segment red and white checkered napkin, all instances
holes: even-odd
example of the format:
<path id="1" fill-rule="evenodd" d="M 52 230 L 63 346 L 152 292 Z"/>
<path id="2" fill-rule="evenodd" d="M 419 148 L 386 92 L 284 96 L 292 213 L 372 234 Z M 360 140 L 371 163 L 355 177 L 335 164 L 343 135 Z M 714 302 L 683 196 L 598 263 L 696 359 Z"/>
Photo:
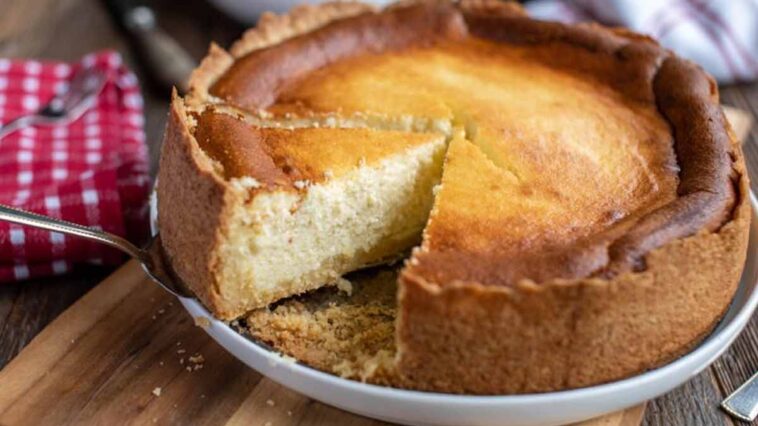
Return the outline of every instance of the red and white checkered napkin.
<path id="1" fill-rule="evenodd" d="M 90 226 L 120 235 L 140 239 L 146 231 L 147 201 L 149 182 L 146 147 L 144 142 L 142 100 L 136 76 L 124 67 L 119 54 L 110 50 L 86 56 L 76 64 L 0 59 L 0 124 L 19 116 L 35 111 L 66 85 L 73 72 L 83 66 L 99 66 L 107 72 L 108 79 L 94 106 L 75 122 L 55 127 L 30 127 L 0 139 L 0 203 Z M 0 282 L 17 281 L 40 276 L 65 273 L 75 262 L 119 263 L 124 257 L 115 250 L 77 238 L 0 221 Z"/>

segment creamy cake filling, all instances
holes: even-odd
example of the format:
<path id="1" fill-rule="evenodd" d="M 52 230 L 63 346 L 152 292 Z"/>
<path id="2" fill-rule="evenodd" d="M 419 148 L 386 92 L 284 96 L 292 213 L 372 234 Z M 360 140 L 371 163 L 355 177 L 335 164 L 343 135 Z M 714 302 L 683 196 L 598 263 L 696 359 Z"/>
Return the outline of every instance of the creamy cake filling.
<path id="1" fill-rule="evenodd" d="M 278 299 L 337 282 L 342 274 L 374 264 L 382 263 L 418 244 L 433 201 L 432 188 L 439 183 L 447 140 L 443 135 L 428 133 L 409 133 L 362 128 L 292 127 L 285 125 L 274 127 L 251 126 L 248 121 L 229 111 L 219 112 L 214 107 L 194 114 L 194 133 L 199 145 L 215 166 L 216 172 L 230 182 L 230 196 L 244 201 L 231 204 L 226 227 L 219 243 L 216 267 L 219 281 L 225 284 L 217 290 L 224 300 L 230 300 L 232 308 L 257 307 Z"/>

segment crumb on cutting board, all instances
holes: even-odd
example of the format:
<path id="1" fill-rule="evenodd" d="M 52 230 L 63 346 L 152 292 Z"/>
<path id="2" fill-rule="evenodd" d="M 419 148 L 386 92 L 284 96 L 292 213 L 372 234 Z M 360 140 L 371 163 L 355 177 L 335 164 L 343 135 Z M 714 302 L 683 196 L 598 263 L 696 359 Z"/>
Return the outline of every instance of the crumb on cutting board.
<path id="1" fill-rule="evenodd" d="M 211 324 L 209 318 L 208 318 L 204 316 L 200 316 L 198 317 L 194 317 L 194 320 L 195 326 L 199 327 L 205 330 L 208 330 Z"/>

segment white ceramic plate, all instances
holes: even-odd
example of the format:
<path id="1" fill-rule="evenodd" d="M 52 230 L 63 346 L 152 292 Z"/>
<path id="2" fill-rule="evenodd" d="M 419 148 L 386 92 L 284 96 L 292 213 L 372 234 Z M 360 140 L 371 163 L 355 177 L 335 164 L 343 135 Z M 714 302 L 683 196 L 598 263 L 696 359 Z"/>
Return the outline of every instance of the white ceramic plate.
<path id="1" fill-rule="evenodd" d="M 255 24 L 262 13 L 268 11 L 278 13 L 285 13 L 293 7 L 302 4 L 307 3 L 314 4 L 321 3 L 328 0 L 209 0 L 212 4 L 234 19 L 243 23 L 250 24 Z M 363 2 L 382 6 L 387 4 L 395 0 L 363 0 Z"/>
<path id="2" fill-rule="evenodd" d="M 468 396 L 403 390 L 366 384 L 340 378 L 288 360 L 236 331 L 227 324 L 215 319 L 196 299 L 180 298 L 181 303 L 193 317 L 207 317 L 211 324 L 206 330 L 219 344 L 243 362 L 276 382 L 316 400 L 358 414 L 382 420 L 411 425 L 458 425 L 541 426 L 562 424 L 580 421 L 627 408 L 668 392 L 701 372 L 724 352 L 746 325 L 758 303 L 758 269 L 755 254 L 758 249 L 758 203 L 751 193 L 753 214 L 747 260 L 740 284 L 731 306 L 714 332 L 690 353 L 664 366 L 630 378 L 597 386 L 557 392 L 506 396 Z M 151 205 L 152 225 L 155 233 L 156 204 L 153 197 Z"/>

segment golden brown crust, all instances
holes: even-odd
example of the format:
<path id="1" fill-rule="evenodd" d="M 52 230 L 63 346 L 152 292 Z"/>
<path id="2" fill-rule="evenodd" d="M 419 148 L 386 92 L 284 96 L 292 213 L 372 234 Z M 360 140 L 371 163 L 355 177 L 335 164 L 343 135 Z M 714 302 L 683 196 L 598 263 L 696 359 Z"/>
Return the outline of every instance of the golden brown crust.
<path id="1" fill-rule="evenodd" d="M 740 177 L 735 167 L 736 155 L 729 133 L 727 122 L 719 105 L 715 83 L 697 66 L 681 58 L 668 56 L 655 77 L 655 94 L 659 109 L 673 128 L 680 181 L 678 188 L 679 198 L 643 219 L 628 233 L 610 247 L 612 262 L 606 270 L 613 273 L 631 268 L 639 270 L 645 267 L 641 260 L 642 256 L 649 251 L 675 239 L 691 235 L 700 230 L 716 230 L 729 220 L 737 197 L 736 190 Z"/>
<path id="2" fill-rule="evenodd" d="M 281 15 L 270 13 L 264 13 L 256 26 L 246 31 L 240 39 L 234 43 L 229 53 L 212 42 L 209 52 L 198 67 L 191 75 L 189 81 L 190 91 L 187 96 L 187 103 L 193 105 L 200 104 L 208 100 L 208 90 L 211 86 L 234 62 L 235 58 L 239 58 L 253 51 L 267 47 L 312 30 L 332 21 L 374 10 L 371 6 L 362 3 L 349 1 L 343 2 L 334 1 L 321 4 L 316 6 L 308 5 L 303 5 L 293 8 L 289 13 Z"/>
<path id="3" fill-rule="evenodd" d="M 311 127 L 262 127 L 248 123 L 243 116 L 222 111 L 215 104 L 191 115 L 196 123 L 191 131 L 200 148 L 217 166 L 217 172 L 226 180 L 248 177 L 256 180 L 255 190 L 296 189 L 306 182 L 312 184 L 324 181 L 328 176 L 337 177 L 353 170 L 358 164 L 373 165 L 385 158 L 436 140 L 442 141 L 443 136 L 432 133 L 416 133 L 365 128 L 339 128 L 315 126 Z"/>
<path id="4" fill-rule="evenodd" d="M 383 268 L 356 272 L 349 276 L 349 293 L 334 287 L 326 287 L 307 294 L 286 299 L 269 308 L 255 310 L 246 316 L 246 326 L 253 337 L 273 346 L 277 350 L 322 371 L 343 373 L 353 377 L 361 374 L 364 367 L 363 361 L 374 356 L 377 352 L 394 353 L 394 319 L 396 315 L 397 272 L 390 268 Z M 372 382 L 376 383 L 376 374 L 370 374 Z"/>
<path id="5" fill-rule="evenodd" d="M 297 6 L 285 14 L 277 15 L 269 12 L 262 14 L 256 26 L 246 31 L 241 38 L 232 45 L 230 52 L 234 57 L 239 58 L 253 51 L 267 47 L 308 32 L 334 21 L 368 12 L 377 11 L 374 7 L 363 3 L 352 1 L 331 1 L 316 6 L 306 4 Z"/>
<path id="6" fill-rule="evenodd" d="M 230 201 L 226 183 L 215 173 L 212 162 L 202 153 L 190 131 L 190 119 L 181 100 L 174 92 L 160 159 L 160 173 L 156 188 L 158 199 L 158 223 L 165 252 L 173 269 L 199 298 L 216 314 L 223 317 L 227 310 L 218 297 L 218 285 L 215 271 L 217 248 L 225 227 L 226 210 Z"/>
<path id="7" fill-rule="evenodd" d="M 225 179 L 239 178 L 247 176 L 256 178 L 260 184 L 269 187 L 291 181 L 281 166 L 277 165 L 265 143 L 264 129 L 249 125 L 237 117 L 226 114 L 213 112 L 213 109 L 207 109 L 197 116 L 197 125 L 194 132 L 194 136 L 202 150 L 211 158 L 219 162 L 223 167 L 223 174 Z"/>
<path id="8" fill-rule="evenodd" d="M 312 71 L 360 52 L 365 53 L 379 53 L 411 46 L 429 44 L 439 39 L 462 37 L 467 32 L 460 16 L 452 5 L 443 3 L 420 3 L 404 7 L 393 8 L 382 13 L 365 13 L 344 19 L 335 20 L 312 32 L 285 40 L 272 49 L 257 49 L 238 59 L 210 88 L 211 94 L 237 106 L 251 110 L 263 109 L 271 105 L 276 99 L 280 91 L 295 79 Z"/>
<path id="9" fill-rule="evenodd" d="M 189 92 L 184 101 L 189 105 L 200 106 L 208 100 L 208 89 L 218 77 L 230 67 L 234 62 L 234 58 L 225 50 L 214 43 L 211 43 L 208 53 L 203 59 L 200 64 L 191 74 L 188 81 Z"/>
<path id="10" fill-rule="evenodd" d="M 225 71 L 231 67 L 236 58 L 240 58 L 255 50 L 263 49 L 298 35 L 306 33 L 331 21 L 374 10 L 371 6 L 357 2 L 327 2 L 317 6 L 302 5 L 292 9 L 289 13 L 281 15 L 270 13 L 264 13 L 256 26 L 246 31 L 239 40 L 232 45 L 231 54 L 212 42 L 208 53 L 198 67 L 190 74 L 189 85 L 190 91 L 187 95 L 187 103 L 191 105 L 197 105 L 207 101 L 209 96 L 208 90 Z"/>
<path id="11" fill-rule="evenodd" d="M 668 53 L 653 40 L 628 31 L 614 30 L 595 24 L 567 25 L 555 22 L 537 21 L 525 16 L 516 14 L 507 9 L 500 13 L 481 13 L 479 9 L 468 9 L 464 7 L 463 12 L 470 33 L 475 36 L 495 41 L 519 45 L 540 46 L 548 46 L 533 58 L 542 61 L 553 67 L 586 74 L 614 88 L 629 98 L 644 101 L 654 101 L 651 82 L 658 67 Z"/>

